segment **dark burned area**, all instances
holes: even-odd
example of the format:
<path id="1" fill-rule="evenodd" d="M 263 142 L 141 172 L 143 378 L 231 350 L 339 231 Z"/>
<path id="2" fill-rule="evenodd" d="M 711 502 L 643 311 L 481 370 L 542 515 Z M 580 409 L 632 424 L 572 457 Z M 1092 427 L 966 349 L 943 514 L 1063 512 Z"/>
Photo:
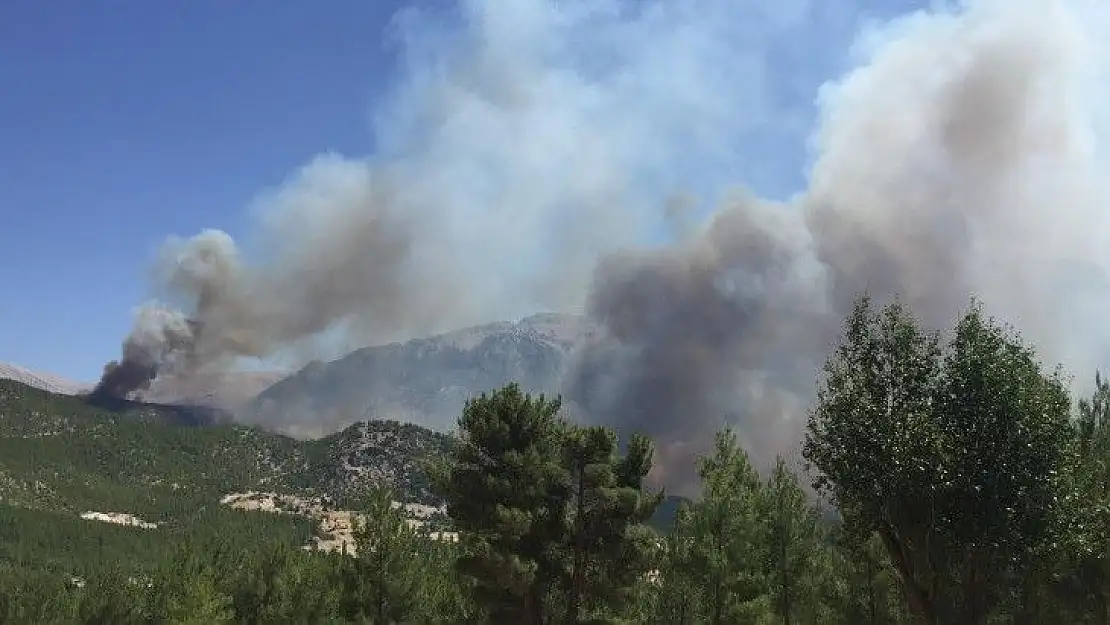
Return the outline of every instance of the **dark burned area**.
<path id="1" fill-rule="evenodd" d="M 133 412 L 149 412 L 157 415 L 160 422 L 170 425 L 196 427 L 227 424 L 232 422 L 232 415 L 228 411 L 212 407 L 198 405 L 143 402 L 119 397 L 98 389 L 80 398 L 89 405 L 116 413 Z"/>

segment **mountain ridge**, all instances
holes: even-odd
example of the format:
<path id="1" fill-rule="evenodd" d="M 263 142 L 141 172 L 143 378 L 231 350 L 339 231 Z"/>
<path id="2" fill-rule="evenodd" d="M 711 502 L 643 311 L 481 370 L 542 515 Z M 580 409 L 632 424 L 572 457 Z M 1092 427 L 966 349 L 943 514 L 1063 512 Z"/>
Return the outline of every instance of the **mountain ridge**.
<path id="1" fill-rule="evenodd" d="M 236 412 L 237 418 L 298 436 L 319 436 L 334 432 L 369 415 L 409 422 L 443 432 L 453 427 L 467 399 L 515 381 L 527 392 L 555 395 L 561 391 L 563 378 L 579 348 L 599 335 L 599 329 L 584 316 L 558 313 L 540 313 L 515 320 L 473 326 L 425 338 L 361 348 L 330 362 L 314 362 L 267 388 Z"/>
<path id="2" fill-rule="evenodd" d="M 316 438 L 335 433 L 358 421 L 373 418 L 409 422 L 442 431 L 452 428 L 467 399 L 515 381 L 532 393 L 558 394 L 562 389 L 562 380 L 578 348 L 599 336 L 599 328 L 582 315 L 562 313 L 538 313 L 520 318 L 465 327 L 431 336 L 359 348 L 331 361 L 314 361 L 295 371 L 260 370 L 161 376 L 147 389 L 137 393 L 129 401 L 167 407 L 182 406 L 181 415 L 197 414 L 203 408 L 211 410 L 211 415 L 260 426 L 300 438 Z M 0 365 L 0 379 L 11 379 L 43 390 L 72 396 L 88 393 L 94 385 L 78 383 L 13 365 Z"/>
<path id="3" fill-rule="evenodd" d="M 0 380 L 10 380 L 57 394 L 68 395 L 76 395 L 88 392 L 93 387 L 92 383 L 79 382 L 65 377 L 46 372 L 32 370 L 11 362 L 0 362 Z"/>

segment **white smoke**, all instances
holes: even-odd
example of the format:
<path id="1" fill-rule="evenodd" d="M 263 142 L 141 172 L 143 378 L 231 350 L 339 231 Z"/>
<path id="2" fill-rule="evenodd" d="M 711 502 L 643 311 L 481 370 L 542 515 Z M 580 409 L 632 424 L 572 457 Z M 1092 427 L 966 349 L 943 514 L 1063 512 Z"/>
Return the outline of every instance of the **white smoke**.
<path id="1" fill-rule="evenodd" d="M 604 254 L 665 233 L 672 199 L 702 194 L 700 212 L 743 169 L 760 169 L 757 178 L 774 178 L 764 158 L 734 151 L 747 138 L 800 133 L 804 108 L 781 111 L 763 56 L 776 33 L 792 28 L 788 13 L 768 13 L 760 4 L 713 0 L 694 5 L 666 2 L 507 0 L 470 0 L 457 5 L 457 12 L 403 11 L 390 31 L 399 47 L 399 81 L 376 113 L 376 153 L 361 159 L 329 154 L 315 158 L 279 189 L 259 198 L 257 230 L 248 235 L 247 256 L 225 235 L 215 231 L 169 243 L 159 265 L 160 289 L 198 329 L 190 358 L 177 358 L 178 367 L 225 367 L 239 356 L 267 357 L 326 335 L 348 348 L 536 311 L 578 309 L 594 267 Z"/>
<path id="2" fill-rule="evenodd" d="M 1062 361 L 1083 380 L 1106 359 L 1110 336 L 1100 314 L 1109 305 L 1105 171 L 1108 112 L 1110 9 L 1086 0 L 983 0 L 861 21 L 864 6 L 814 2 L 467 0 L 453 12 L 406 11 L 394 22 L 402 77 L 377 115 L 377 151 L 366 159 L 320 156 L 264 201 L 257 239 L 264 256 L 241 255 L 229 237 L 215 231 L 170 244 L 160 266 L 163 286 L 185 305 L 170 325 L 192 329 L 189 344 L 141 349 L 140 354 L 180 353 L 175 370 L 221 366 L 238 356 L 265 357 L 330 331 L 357 346 L 542 310 L 571 310 L 582 306 L 611 332 L 609 343 L 587 350 L 568 384 L 568 394 L 596 419 L 658 436 L 665 466 L 669 449 L 694 450 L 724 421 L 732 421 L 760 454 L 782 451 L 793 445 L 818 372 L 852 300 L 862 291 L 902 295 L 927 324 L 946 327 L 974 295 L 992 312 L 1018 325 L 1049 362 Z M 128 342 L 161 342 L 142 323 Z M 836 81 L 821 80 L 847 66 L 855 66 Z"/>

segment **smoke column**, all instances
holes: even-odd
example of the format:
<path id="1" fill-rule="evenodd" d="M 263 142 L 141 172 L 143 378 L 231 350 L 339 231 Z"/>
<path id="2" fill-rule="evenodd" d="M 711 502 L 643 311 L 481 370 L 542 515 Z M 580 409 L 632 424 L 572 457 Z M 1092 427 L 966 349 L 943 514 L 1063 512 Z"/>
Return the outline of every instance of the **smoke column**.
<path id="1" fill-rule="evenodd" d="M 806 190 L 787 204 L 741 196 L 725 204 L 701 230 L 673 248 L 615 254 L 600 265 L 588 296 L 588 313 L 608 329 L 612 343 L 587 350 L 570 388 L 587 413 L 625 429 L 645 430 L 660 441 L 659 479 L 681 490 L 694 483 L 694 458 L 723 424 L 733 425 L 759 463 L 794 448 L 815 390 L 815 376 L 855 298 L 865 290 L 880 298 L 899 294 L 928 325 L 948 328 L 973 295 L 1020 328 L 1050 362 L 1061 360 L 1085 378 L 1107 357 L 1107 331 L 1095 315 L 1108 304 L 1105 186 L 1097 183 L 1105 164 L 1097 139 L 1105 109 L 1096 108 L 1085 79 L 1106 74 L 1092 44 L 1110 32 L 1083 32 L 1108 21 L 1079 21 L 1081 6 L 1054 2 L 983 2 L 947 12 L 918 13 L 872 30 L 857 44 L 858 68 L 820 90 L 820 121 L 812 140 L 814 158 Z"/>
<path id="2" fill-rule="evenodd" d="M 545 310 L 585 310 L 607 336 L 582 350 L 566 381 L 567 397 L 591 419 L 658 438 L 660 479 L 679 488 L 691 482 L 692 459 L 723 424 L 734 424 L 760 463 L 793 449 L 815 389 L 815 377 L 853 300 L 864 288 L 879 297 L 898 293 L 932 326 L 947 327 L 974 294 L 994 313 L 1019 326 L 1048 362 L 1063 362 L 1084 381 L 1106 359 L 1109 336 L 1100 314 L 1109 303 L 1104 143 L 1107 131 L 1109 9 L 1087 0 L 980 0 L 892 16 L 861 2 L 467 0 L 451 11 L 409 10 L 397 15 L 390 32 L 399 56 L 397 83 L 376 117 L 376 152 L 365 159 L 323 154 L 258 201 L 258 227 L 241 247 L 218 230 L 169 242 L 155 272 L 164 301 L 141 308 L 120 362 L 109 365 L 101 387 L 121 395 L 160 375 L 226 368 L 242 357 L 264 358 L 333 336 L 357 346 Z"/>

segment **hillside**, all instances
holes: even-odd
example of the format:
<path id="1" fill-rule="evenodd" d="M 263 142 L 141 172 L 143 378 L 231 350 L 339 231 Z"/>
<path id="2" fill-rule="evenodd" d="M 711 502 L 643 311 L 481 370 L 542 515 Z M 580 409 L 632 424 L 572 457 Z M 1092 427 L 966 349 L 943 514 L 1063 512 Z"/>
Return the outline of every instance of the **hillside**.
<path id="1" fill-rule="evenodd" d="M 582 316 L 541 313 L 516 322 L 502 322 L 468 328 L 424 339 L 359 349 L 336 361 L 314 363 L 262 391 L 241 413 L 244 419 L 296 435 L 317 436 L 333 432 L 371 415 L 415 423 L 441 431 L 453 427 L 466 399 L 516 380 L 528 392 L 559 393 L 562 377 L 576 348 L 597 332 Z"/>
<path id="2" fill-rule="evenodd" d="M 39 570 L 87 576 L 117 565 L 137 571 L 180 549 L 227 549 L 240 553 L 274 544 L 296 549 L 309 544 L 325 549 L 346 549 L 352 540 L 350 510 L 359 510 L 370 485 L 392 485 L 410 517 L 435 525 L 444 521 L 421 463 L 448 452 L 453 438 L 415 425 L 389 421 L 360 422 L 319 440 L 300 440 L 261 429 L 223 422 L 212 409 L 121 401 L 109 406 L 88 404 L 85 398 L 55 394 L 10 380 L 0 380 L 0 571 Z M 663 532 L 669 527 L 680 499 L 670 497 L 650 522 Z"/>
<path id="3" fill-rule="evenodd" d="M 425 501 L 429 498 L 417 462 L 422 455 L 440 453 L 448 438 L 421 428 L 386 422 L 369 422 L 323 439 L 305 442 L 252 427 L 223 423 L 198 427 L 199 420 L 184 407 L 122 402 L 112 406 L 92 406 L 80 398 L 54 394 L 12 381 L 0 380 L 0 502 L 23 507 L 79 513 L 88 510 L 124 511 L 152 521 L 172 519 L 217 502 L 222 495 L 232 491 L 271 490 L 344 498 L 361 491 L 370 482 L 396 486 L 405 500 Z"/>

